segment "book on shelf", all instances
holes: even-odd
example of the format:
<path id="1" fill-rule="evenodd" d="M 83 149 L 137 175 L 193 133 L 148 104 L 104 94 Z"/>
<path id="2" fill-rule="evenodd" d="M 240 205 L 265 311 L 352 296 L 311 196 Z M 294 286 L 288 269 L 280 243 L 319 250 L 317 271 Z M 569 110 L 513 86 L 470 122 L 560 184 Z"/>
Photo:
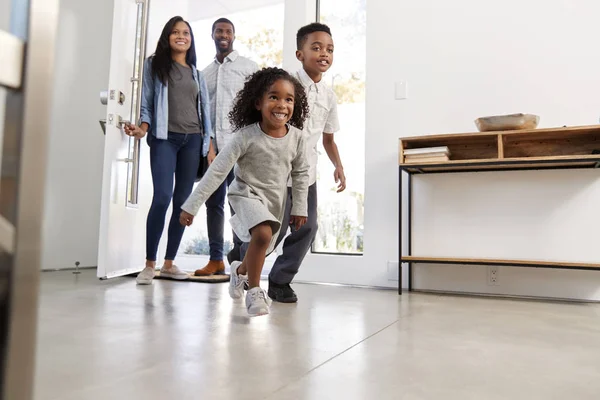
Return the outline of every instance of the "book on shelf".
<path id="1" fill-rule="evenodd" d="M 405 163 L 412 163 L 416 164 L 420 163 L 443 162 L 448 162 L 450 158 L 446 155 L 434 155 L 432 156 L 420 156 L 416 157 L 410 156 L 405 156 Z"/>
<path id="2" fill-rule="evenodd" d="M 433 154 L 426 153 L 428 154 L 407 155 L 405 155 L 405 158 L 410 159 L 419 159 L 436 157 L 441 158 L 448 158 L 450 157 L 446 154 L 432 153 Z"/>
<path id="3" fill-rule="evenodd" d="M 408 156 L 432 156 L 443 155 L 450 156 L 450 149 L 446 146 L 441 146 L 439 147 L 422 148 L 406 149 L 403 152 L 405 157 Z"/>
<path id="4" fill-rule="evenodd" d="M 404 157 L 405 163 L 424 163 L 445 162 L 449 161 L 450 152 L 448 147 L 444 146 L 438 147 L 421 148 L 409 149 L 404 149 Z"/>

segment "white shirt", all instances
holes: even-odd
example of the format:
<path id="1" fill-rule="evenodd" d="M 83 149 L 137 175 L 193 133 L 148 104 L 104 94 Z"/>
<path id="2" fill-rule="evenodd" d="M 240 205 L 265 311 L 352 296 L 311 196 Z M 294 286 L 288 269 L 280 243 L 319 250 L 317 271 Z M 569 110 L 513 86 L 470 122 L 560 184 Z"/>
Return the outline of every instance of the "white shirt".
<path id="1" fill-rule="evenodd" d="M 246 78 L 255 72 L 259 69 L 258 65 L 253 61 L 245 57 L 239 55 L 237 51 L 232 51 L 221 64 L 216 58 L 202 71 L 207 84 L 210 101 L 211 116 L 211 120 L 215 135 L 216 152 L 220 151 L 228 144 L 232 137 L 231 127 L 229 122 L 228 115 L 233 106 L 234 100 L 238 92 L 243 88 Z"/>
<path id="2" fill-rule="evenodd" d="M 307 155 L 310 166 L 309 173 L 309 185 L 315 184 L 317 178 L 317 173 L 318 153 L 317 146 L 322 133 L 332 134 L 340 130 L 337 107 L 337 98 L 333 90 L 322 80 L 316 84 L 309 76 L 303 68 L 296 72 L 296 77 L 304 86 L 310 111 L 309 115 L 304 125 L 304 131 L 307 148 Z"/>

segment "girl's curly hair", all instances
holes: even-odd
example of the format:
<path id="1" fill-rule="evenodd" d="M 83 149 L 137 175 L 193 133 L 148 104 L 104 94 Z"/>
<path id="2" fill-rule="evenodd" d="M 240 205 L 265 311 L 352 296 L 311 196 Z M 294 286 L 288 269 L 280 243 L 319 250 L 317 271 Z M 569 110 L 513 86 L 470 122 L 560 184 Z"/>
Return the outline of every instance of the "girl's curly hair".
<path id="1" fill-rule="evenodd" d="M 255 105 L 275 82 L 282 79 L 288 81 L 293 84 L 295 90 L 294 109 L 293 114 L 288 123 L 302 131 L 305 120 L 308 116 L 309 108 L 305 91 L 301 83 L 295 78 L 283 69 L 277 68 L 264 68 L 253 74 L 247 79 L 243 88 L 237 95 L 232 109 L 229 115 L 229 119 L 232 125 L 233 130 L 236 131 L 246 126 L 262 121 L 261 111 L 257 110 Z"/>

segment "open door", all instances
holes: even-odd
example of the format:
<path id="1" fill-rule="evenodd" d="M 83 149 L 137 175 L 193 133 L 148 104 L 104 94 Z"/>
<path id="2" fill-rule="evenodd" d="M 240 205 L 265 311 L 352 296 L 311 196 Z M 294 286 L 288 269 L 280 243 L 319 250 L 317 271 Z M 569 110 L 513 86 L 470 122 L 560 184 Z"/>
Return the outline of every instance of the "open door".
<path id="1" fill-rule="evenodd" d="M 130 121 L 138 123 L 142 86 L 143 66 L 146 50 L 146 43 L 149 7 L 149 0 L 114 0 L 114 8 L 110 67 L 107 91 L 100 94 L 101 100 L 107 107 L 106 121 L 101 121 L 105 137 L 98 267 L 97 273 L 99 278 L 109 278 L 137 272 L 143 269 L 145 257 L 145 221 L 152 197 L 148 151 L 148 147 L 139 140 L 131 138 L 122 131 L 123 124 Z"/>

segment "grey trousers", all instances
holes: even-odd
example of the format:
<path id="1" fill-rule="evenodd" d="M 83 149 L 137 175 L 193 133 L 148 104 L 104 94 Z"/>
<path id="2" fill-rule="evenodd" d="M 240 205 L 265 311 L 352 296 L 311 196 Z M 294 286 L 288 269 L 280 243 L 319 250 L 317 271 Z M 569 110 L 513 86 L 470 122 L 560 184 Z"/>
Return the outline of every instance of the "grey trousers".
<path id="1" fill-rule="evenodd" d="M 282 252 L 277 258 L 270 272 L 269 276 L 270 280 L 276 284 L 290 284 L 298 271 L 316 236 L 318 228 L 317 215 L 318 215 L 317 198 L 317 188 L 316 183 L 309 186 L 308 197 L 308 216 L 307 223 L 298 230 L 293 229 L 290 225 L 291 210 L 292 204 L 292 190 L 288 187 L 288 195 L 284 217 L 277 241 L 277 246 L 285 237 L 289 227 L 292 232 L 284 241 Z"/>

